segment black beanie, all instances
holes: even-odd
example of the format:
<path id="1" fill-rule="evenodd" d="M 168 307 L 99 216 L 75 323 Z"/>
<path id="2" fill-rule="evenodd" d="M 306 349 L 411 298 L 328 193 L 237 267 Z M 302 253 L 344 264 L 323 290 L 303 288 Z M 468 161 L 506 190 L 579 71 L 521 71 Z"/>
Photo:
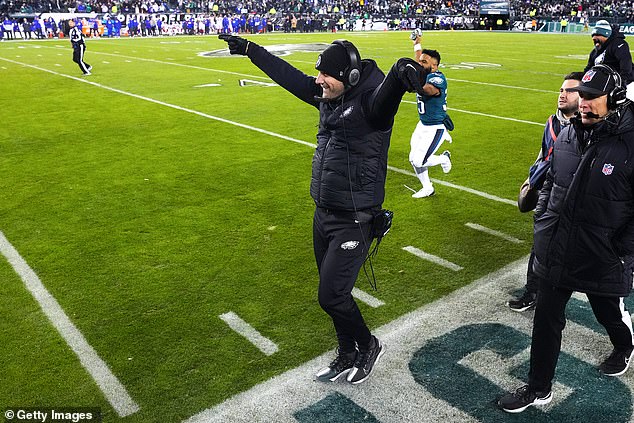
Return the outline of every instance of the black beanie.
<path id="1" fill-rule="evenodd" d="M 336 44 L 331 44 L 319 55 L 314 69 L 316 69 L 342 82 L 346 82 L 344 77 L 346 68 L 350 65 L 350 60 L 347 51 L 342 45 Z"/>

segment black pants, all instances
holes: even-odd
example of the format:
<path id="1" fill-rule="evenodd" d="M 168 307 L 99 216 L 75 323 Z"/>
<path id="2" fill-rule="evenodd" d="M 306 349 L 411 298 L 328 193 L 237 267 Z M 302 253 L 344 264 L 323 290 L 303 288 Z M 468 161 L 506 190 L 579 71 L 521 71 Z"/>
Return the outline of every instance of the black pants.
<path id="1" fill-rule="evenodd" d="M 539 278 L 534 274 L 533 267 L 534 257 L 535 259 L 534 245 L 531 249 L 527 270 L 527 278 L 525 287 L 527 292 L 534 294 L 538 294 L 537 293 L 539 286 Z"/>
<path id="2" fill-rule="evenodd" d="M 73 61 L 78 64 L 83 73 L 85 74 L 89 72 L 90 65 L 86 63 L 83 61 L 84 53 L 86 48 L 84 44 L 80 44 L 77 48 L 73 48 Z"/>
<path id="3" fill-rule="evenodd" d="M 529 386 L 531 390 L 549 392 L 551 388 L 561 347 L 562 333 L 566 323 L 565 309 L 573 291 L 554 287 L 548 281 L 540 281 L 539 289 L 533 325 L 530 359 Z M 598 323 L 604 326 L 615 349 L 622 351 L 630 349 L 633 345 L 632 322 L 630 315 L 626 310 L 622 297 L 608 297 L 586 294 Z"/>
<path id="4" fill-rule="evenodd" d="M 314 215 L 313 230 L 314 251 L 320 278 L 319 283 L 318 297 L 320 306 L 332 318 L 341 352 L 353 352 L 357 346 L 363 350 L 367 349 L 371 341 L 371 334 L 351 293 L 361 267 L 367 254 L 371 241 L 370 237 L 372 220 L 372 214 L 364 211 L 355 212 L 346 212 L 332 211 L 321 208 L 317 208 Z"/>

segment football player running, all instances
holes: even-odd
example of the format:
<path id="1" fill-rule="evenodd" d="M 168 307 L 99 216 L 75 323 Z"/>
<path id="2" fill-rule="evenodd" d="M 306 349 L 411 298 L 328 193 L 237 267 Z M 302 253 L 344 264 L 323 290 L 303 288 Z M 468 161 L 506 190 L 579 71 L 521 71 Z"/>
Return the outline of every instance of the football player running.
<path id="1" fill-rule="evenodd" d="M 443 73 L 438 70 L 441 58 L 437 50 L 423 49 L 421 45 L 422 32 L 419 28 L 412 32 L 410 37 L 414 44 L 415 59 L 428 73 L 423 88 L 424 94 L 417 93 L 417 105 L 419 117 L 419 121 L 411 137 L 411 147 L 409 159 L 422 186 L 420 190 L 414 193 L 411 197 L 418 198 L 430 197 L 436 193 L 428 174 L 428 167 L 440 165 L 444 173 L 448 173 L 452 168 L 450 151 L 445 151 L 439 155 L 434 155 L 444 141 L 452 142 L 452 138 L 448 131 L 453 129 L 453 124 L 447 113 L 447 82 Z"/>

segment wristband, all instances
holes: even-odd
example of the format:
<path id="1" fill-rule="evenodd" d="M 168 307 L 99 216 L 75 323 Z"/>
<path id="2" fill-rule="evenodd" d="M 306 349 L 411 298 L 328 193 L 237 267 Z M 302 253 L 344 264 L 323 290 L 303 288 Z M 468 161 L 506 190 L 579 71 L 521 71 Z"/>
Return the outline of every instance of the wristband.
<path id="1" fill-rule="evenodd" d="M 414 45 L 414 52 L 418 51 L 422 51 L 422 48 L 420 43 L 418 43 Z"/>

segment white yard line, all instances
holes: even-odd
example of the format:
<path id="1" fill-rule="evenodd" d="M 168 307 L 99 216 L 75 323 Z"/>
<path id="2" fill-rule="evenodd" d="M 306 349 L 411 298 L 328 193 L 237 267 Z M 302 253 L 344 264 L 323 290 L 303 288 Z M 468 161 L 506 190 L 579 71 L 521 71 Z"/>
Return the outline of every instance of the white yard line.
<path id="1" fill-rule="evenodd" d="M 459 109 L 449 107 L 448 110 L 468 114 L 480 116 L 497 119 L 510 121 L 520 123 L 535 125 L 543 127 L 545 123 L 543 122 L 536 122 L 525 120 L 495 115 L 478 112 Z"/>
<path id="2" fill-rule="evenodd" d="M 501 84 L 492 83 L 466 80 L 450 78 L 449 81 L 453 81 L 457 82 L 474 84 L 479 85 L 492 86 L 496 87 L 512 89 L 517 90 L 522 90 L 540 92 L 544 93 L 557 94 L 557 91 L 539 89 L 523 87 L 519 86 L 513 86 Z"/>
<path id="3" fill-rule="evenodd" d="M 184 67 L 194 69 L 228 74 L 252 78 L 271 80 L 269 77 L 234 72 L 192 65 L 170 62 L 161 61 L 156 59 L 152 59 L 101 52 L 93 52 L 93 53 L 150 62 L 168 65 Z M 508 85 L 457 79 L 450 78 L 449 80 L 458 82 L 512 89 L 542 92 L 556 94 L 558 91 L 553 91 Z M 505 120 L 534 125 L 543 126 L 544 122 L 535 122 L 483 113 L 452 108 L 449 108 L 449 110 L 486 117 Z M 404 100 L 401 102 L 415 104 L 416 102 Z M 278 85 L 274 83 L 272 85 Z"/>
<path id="4" fill-rule="evenodd" d="M 305 145 L 310 147 L 315 148 L 315 144 L 307 142 L 262 129 L 247 125 L 194 110 L 165 102 L 148 97 L 132 93 L 115 88 L 106 86 L 89 80 L 84 77 L 77 77 L 60 73 L 36 66 L 15 61 L 0 57 L 1 60 L 31 68 L 94 86 L 99 88 L 135 98 L 196 115 L 206 118 L 218 121 L 243 128 L 286 140 Z"/>
<path id="5" fill-rule="evenodd" d="M 513 118 L 494 115 L 478 112 L 463 110 L 462 109 L 448 108 L 448 110 L 453 111 L 480 116 L 497 119 L 533 125 L 537 125 L 543 127 L 544 123 L 530 121 Z M 416 102 L 407 100 L 403 100 L 402 103 L 417 104 Z"/>
<path id="6" fill-rule="evenodd" d="M 208 71 L 250 78 L 260 79 L 270 81 L 270 78 L 267 76 L 261 76 L 249 74 L 246 74 L 235 72 L 198 66 L 179 63 L 177 62 L 167 62 L 155 59 L 144 58 L 133 56 L 122 55 L 103 52 L 92 52 L 92 53 L 110 56 L 114 56 L 120 58 L 132 59 L 141 61 L 161 64 L 187 68 Z"/>
<path id="7" fill-rule="evenodd" d="M 365 292 L 355 287 L 352 291 L 353 297 L 363 302 L 371 307 L 376 308 L 381 306 L 385 304 L 384 302 Z"/>
<path id="8" fill-rule="evenodd" d="M 81 364 L 92 377 L 107 399 L 119 416 L 124 417 L 136 413 L 140 409 L 117 378 L 66 314 L 57 301 L 49 292 L 35 273 L 17 251 L 0 231 L 0 251 L 23 281 L 27 289 L 38 303 L 47 317 L 77 356 Z"/>
<path id="9" fill-rule="evenodd" d="M 94 86 L 95 87 L 110 91 L 178 110 L 197 115 L 198 116 L 247 129 L 310 147 L 315 148 L 315 144 L 270 131 L 237 122 L 226 119 L 184 107 L 165 102 L 100 84 L 89 80 L 84 77 L 77 77 L 57 72 L 37 66 L 24 63 L 5 58 L 0 57 L 0 59 L 10 63 L 27 67 Z M 433 182 L 449 187 L 480 196 L 487 199 L 511 205 L 516 206 L 516 201 L 506 199 L 467 187 L 462 186 L 445 181 L 431 178 Z M 416 176 L 412 171 L 408 171 L 391 166 L 387 166 L 389 170 L 399 173 L 411 176 Z M 200 68 L 208 70 L 207 68 Z"/>
<path id="10" fill-rule="evenodd" d="M 513 243 L 519 244 L 524 242 L 524 241 L 501 232 L 483 226 L 478 224 L 467 222 L 469 223 L 465 223 L 465 226 L 497 237 L 501 238 Z"/>
<path id="11" fill-rule="evenodd" d="M 225 322 L 233 330 L 245 338 L 257 348 L 266 355 L 269 356 L 275 353 L 279 350 L 278 346 L 272 341 L 260 334 L 256 329 L 233 312 L 228 312 L 218 316 L 219 318 Z"/>
<path id="12" fill-rule="evenodd" d="M 514 206 L 517 206 L 517 201 L 510 200 L 470 188 L 462 186 L 446 181 L 433 178 L 429 178 L 432 182 L 476 195 L 490 200 Z M 391 166 L 387 166 L 389 170 L 406 175 L 416 177 L 416 174 L 414 172 L 405 170 Z M 417 192 L 408 186 L 404 186 L 413 192 Z"/>
<path id="13" fill-rule="evenodd" d="M 425 252 L 415 247 L 411 246 L 407 246 L 402 248 L 404 250 L 422 259 L 426 260 L 454 271 L 459 271 L 464 268 L 442 258 Z"/>

